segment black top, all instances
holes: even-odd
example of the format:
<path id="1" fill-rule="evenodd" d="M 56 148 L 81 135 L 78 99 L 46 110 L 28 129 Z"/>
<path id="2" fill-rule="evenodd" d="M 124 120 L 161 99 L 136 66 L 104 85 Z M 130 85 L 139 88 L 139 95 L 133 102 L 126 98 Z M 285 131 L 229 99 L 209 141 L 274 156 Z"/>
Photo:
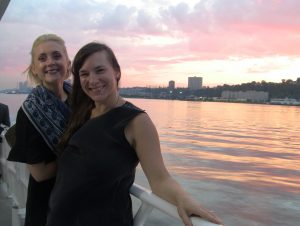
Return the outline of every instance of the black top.
<path id="1" fill-rule="evenodd" d="M 126 102 L 123 106 L 115 108 L 103 115 L 89 120 L 74 134 L 59 160 L 58 171 L 55 185 L 49 201 L 50 209 L 47 222 L 47 226 L 100 226 L 133 226 L 132 208 L 129 190 L 134 181 L 135 169 L 138 163 L 138 158 L 134 150 L 128 142 L 125 136 L 124 129 L 133 118 L 144 111 L 140 110 L 130 103 Z"/>
<path id="2" fill-rule="evenodd" d="M 0 124 L 3 124 L 9 127 L 10 125 L 9 110 L 8 106 L 2 103 L 0 103 Z"/>
<path id="3" fill-rule="evenodd" d="M 8 160 L 30 164 L 34 164 L 42 162 L 46 162 L 47 163 L 56 160 L 56 156 L 50 149 L 42 137 L 29 120 L 22 108 L 20 108 L 17 115 L 16 126 L 16 142 L 9 153 Z M 46 217 L 48 205 L 49 196 L 54 184 L 55 179 L 54 178 L 41 182 L 37 182 L 30 174 L 27 194 L 26 211 L 25 222 L 25 226 L 42 226 L 46 224 Z"/>

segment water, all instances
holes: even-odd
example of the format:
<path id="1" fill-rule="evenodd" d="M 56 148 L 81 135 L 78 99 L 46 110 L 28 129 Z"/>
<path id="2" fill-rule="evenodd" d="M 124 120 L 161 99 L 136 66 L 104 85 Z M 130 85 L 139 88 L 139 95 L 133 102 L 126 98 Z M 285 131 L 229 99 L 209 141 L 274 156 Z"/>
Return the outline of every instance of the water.
<path id="1" fill-rule="evenodd" d="M 160 136 L 162 151 L 165 163 L 172 176 L 198 201 L 204 206 L 214 211 L 223 221 L 227 226 L 292 226 L 299 225 L 300 217 L 300 107 L 227 103 L 199 102 L 139 99 L 129 99 L 135 104 L 148 112 L 156 126 Z M 14 95 L 0 94 L 0 101 L 9 105 L 13 122 L 17 110 L 26 95 Z M 154 211 L 146 226 L 159 225 L 182 225 Z M 139 167 L 137 173 L 137 183 L 147 186 L 147 182 Z"/>

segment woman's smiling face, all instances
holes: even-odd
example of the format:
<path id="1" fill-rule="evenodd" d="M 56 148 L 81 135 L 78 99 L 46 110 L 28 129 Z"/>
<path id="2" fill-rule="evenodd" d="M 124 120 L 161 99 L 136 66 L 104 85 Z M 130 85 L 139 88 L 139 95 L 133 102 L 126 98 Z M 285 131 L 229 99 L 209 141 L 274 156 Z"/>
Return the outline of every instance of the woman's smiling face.
<path id="1" fill-rule="evenodd" d="M 58 83 L 67 79 L 70 65 L 64 46 L 63 46 L 57 42 L 53 41 L 47 41 L 40 44 L 34 49 L 33 56 L 33 71 L 35 75 L 41 80 L 43 85 L 47 87 Z"/>
<path id="2" fill-rule="evenodd" d="M 107 53 L 104 51 L 98 51 L 89 56 L 85 61 L 79 71 L 79 74 L 81 86 L 84 92 L 95 102 L 103 103 L 107 101 L 109 97 L 114 96 L 118 88 L 118 84 L 117 81 L 120 77 L 120 73 L 116 72 L 107 58 Z"/>

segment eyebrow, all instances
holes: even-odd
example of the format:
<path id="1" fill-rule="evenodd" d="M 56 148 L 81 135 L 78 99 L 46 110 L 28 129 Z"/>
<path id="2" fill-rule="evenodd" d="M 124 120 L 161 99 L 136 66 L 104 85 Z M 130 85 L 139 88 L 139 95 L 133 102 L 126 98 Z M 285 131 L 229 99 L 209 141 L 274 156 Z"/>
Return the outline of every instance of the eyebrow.
<path id="1" fill-rule="evenodd" d="M 105 68 L 105 66 L 99 65 L 97 66 L 96 66 L 92 69 L 95 70 Z M 87 71 L 84 69 L 80 69 L 79 72 L 83 71 Z"/>
<path id="2" fill-rule="evenodd" d="M 99 65 L 94 68 L 95 70 L 100 69 L 102 69 L 106 67 L 102 65 Z"/>
<path id="3" fill-rule="evenodd" d="M 99 65 L 95 66 L 92 70 L 97 70 L 106 68 L 105 67 L 105 65 Z M 79 72 L 79 74 L 82 73 L 86 72 L 88 70 L 83 69 L 80 69 Z"/>
<path id="4" fill-rule="evenodd" d="M 54 54 L 61 54 L 61 52 L 59 51 L 54 51 L 50 53 L 51 55 Z M 39 54 L 36 56 L 40 56 L 49 55 L 47 53 L 43 52 Z"/>
<path id="5" fill-rule="evenodd" d="M 84 69 L 81 70 L 80 68 L 79 73 L 79 74 L 85 72 L 87 71 Z"/>
<path id="6" fill-rule="evenodd" d="M 36 56 L 38 57 L 48 55 L 45 53 L 41 53 Z"/>
<path id="7" fill-rule="evenodd" d="M 52 54 L 60 53 L 61 54 L 63 52 L 56 50 L 51 53 Z"/>

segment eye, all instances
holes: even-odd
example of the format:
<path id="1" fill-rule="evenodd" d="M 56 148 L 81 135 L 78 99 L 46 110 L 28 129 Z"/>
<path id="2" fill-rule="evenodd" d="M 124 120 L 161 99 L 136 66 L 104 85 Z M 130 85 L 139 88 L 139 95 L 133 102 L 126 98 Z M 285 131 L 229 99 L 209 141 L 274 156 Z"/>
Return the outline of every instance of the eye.
<path id="1" fill-rule="evenodd" d="M 43 62 L 45 62 L 47 59 L 46 55 L 41 55 L 38 57 L 38 61 Z"/>
<path id="2" fill-rule="evenodd" d="M 79 75 L 80 78 L 86 78 L 88 75 L 88 73 L 86 72 L 80 72 Z"/>
<path id="3" fill-rule="evenodd" d="M 53 58 L 53 59 L 57 60 L 61 58 L 62 56 L 63 55 L 59 52 L 54 52 L 52 56 Z"/>
<path id="4" fill-rule="evenodd" d="M 104 72 L 104 69 L 103 68 L 99 68 L 95 70 L 97 74 L 100 74 Z"/>

